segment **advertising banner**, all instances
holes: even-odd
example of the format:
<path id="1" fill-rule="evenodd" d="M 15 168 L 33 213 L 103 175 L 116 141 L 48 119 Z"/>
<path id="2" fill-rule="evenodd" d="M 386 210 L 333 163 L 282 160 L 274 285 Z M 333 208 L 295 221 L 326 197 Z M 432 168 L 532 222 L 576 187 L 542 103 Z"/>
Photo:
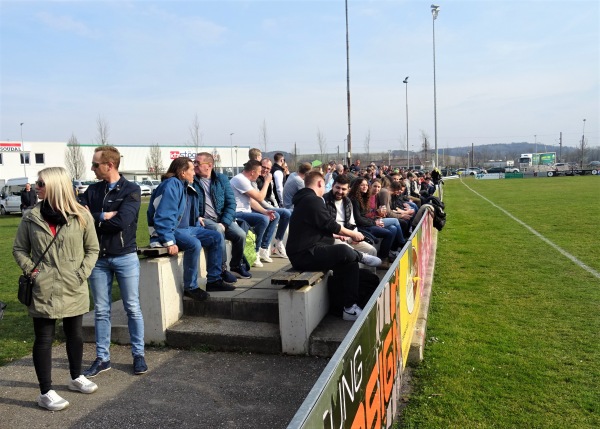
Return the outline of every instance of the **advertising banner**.
<path id="1" fill-rule="evenodd" d="M 383 278 L 374 294 L 334 355 L 304 402 L 287 428 L 333 429 L 338 428 L 390 428 L 396 413 L 402 377 L 419 312 L 425 276 L 434 274 L 427 272 L 434 247 L 433 242 L 432 217 L 429 212 L 421 222 L 393 266 Z"/>

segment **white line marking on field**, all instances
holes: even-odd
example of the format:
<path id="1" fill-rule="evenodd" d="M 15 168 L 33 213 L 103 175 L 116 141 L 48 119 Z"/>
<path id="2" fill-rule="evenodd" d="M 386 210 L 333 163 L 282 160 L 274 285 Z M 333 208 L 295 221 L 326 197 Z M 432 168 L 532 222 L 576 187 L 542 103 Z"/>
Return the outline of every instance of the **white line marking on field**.
<path id="1" fill-rule="evenodd" d="M 600 273 L 587 265 L 548 239 L 525 223 L 516 217 L 506 210 L 496 204 L 470 187 L 462 180 L 460 181 L 470 190 L 481 198 L 483 199 L 515 221 L 523 226 L 536 236 L 549 245 L 555 249 L 564 256 L 600 280 Z"/>

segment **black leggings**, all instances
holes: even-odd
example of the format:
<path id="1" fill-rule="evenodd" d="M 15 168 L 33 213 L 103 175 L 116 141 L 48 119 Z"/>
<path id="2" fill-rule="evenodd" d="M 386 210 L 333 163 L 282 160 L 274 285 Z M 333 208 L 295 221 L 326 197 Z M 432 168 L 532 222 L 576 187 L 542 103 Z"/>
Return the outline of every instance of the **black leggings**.
<path id="1" fill-rule="evenodd" d="M 51 377 L 52 363 L 52 346 L 55 335 L 55 327 L 56 319 L 38 318 L 33 318 L 35 338 L 33 348 L 33 361 L 40 388 L 40 393 L 45 394 L 52 389 L 52 381 Z M 82 325 L 83 315 L 65 318 L 63 320 L 63 329 L 66 339 L 66 348 L 69 364 L 71 378 L 74 379 L 81 375 L 81 370 L 83 354 L 83 348 Z"/>

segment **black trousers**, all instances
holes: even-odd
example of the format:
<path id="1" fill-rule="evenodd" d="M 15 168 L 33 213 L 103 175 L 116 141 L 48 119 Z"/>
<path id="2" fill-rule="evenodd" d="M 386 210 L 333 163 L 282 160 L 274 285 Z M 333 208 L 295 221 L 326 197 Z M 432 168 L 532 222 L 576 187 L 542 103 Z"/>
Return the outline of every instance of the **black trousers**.
<path id="1" fill-rule="evenodd" d="M 55 335 L 55 327 L 56 319 L 38 318 L 33 318 L 35 338 L 33 348 L 33 361 L 40 388 L 40 393 L 45 394 L 52 389 L 52 380 L 51 376 L 52 362 L 52 346 Z M 63 329 L 66 339 L 66 349 L 69 363 L 69 367 L 71 378 L 74 379 L 81 375 L 81 370 L 83 354 L 83 349 L 82 326 L 83 315 L 63 319 Z"/>
<path id="2" fill-rule="evenodd" d="M 301 253 L 294 255 L 288 255 L 293 266 L 296 270 L 305 271 L 332 270 L 334 276 L 342 279 L 343 289 L 343 297 L 344 307 L 348 308 L 358 303 L 359 271 L 359 266 L 360 254 L 351 247 L 344 244 L 336 245 L 319 245 Z"/>

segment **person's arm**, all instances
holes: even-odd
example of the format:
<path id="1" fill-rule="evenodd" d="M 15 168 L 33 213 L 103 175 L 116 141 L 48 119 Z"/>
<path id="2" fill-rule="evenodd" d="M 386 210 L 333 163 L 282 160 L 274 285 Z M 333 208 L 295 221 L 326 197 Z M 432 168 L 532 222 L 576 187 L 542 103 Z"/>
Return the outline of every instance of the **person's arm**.
<path id="1" fill-rule="evenodd" d="M 272 177 L 271 173 L 268 173 L 268 174 L 265 178 L 264 186 L 263 187 L 260 191 L 256 189 L 251 189 L 245 192 L 248 196 L 255 200 L 259 202 L 262 202 L 265 198 L 267 193 L 268 185 L 272 181 Z"/>
<path id="2" fill-rule="evenodd" d="M 122 197 L 123 199 L 117 211 L 105 212 L 102 220 L 99 221 L 97 225 L 101 232 L 112 233 L 116 233 L 124 230 L 130 227 L 134 222 L 138 216 L 141 205 L 141 192 L 139 186 L 135 185 L 134 187 L 128 188 L 128 193 Z"/>
<path id="3" fill-rule="evenodd" d="M 177 228 L 181 215 L 178 211 L 178 205 L 180 196 L 177 191 L 177 187 L 170 184 L 173 186 L 166 186 L 160 198 L 159 204 L 155 209 L 153 223 L 154 233 L 160 243 L 165 247 L 174 245 L 176 242 L 174 235 L 174 230 Z"/>
<path id="4" fill-rule="evenodd" d="M 366 227 L 373 226 L 376 224 L 373 220 L 366 217 L 362 215 L 358 201 L 351 199 L 352 203 L 354 218 L 355 218 L 356 224 L 359 227 Z"/>
<path id="5" fill-rule="evenodd" d="M 251 198 L 250 203 L 252 210 L 268 217 L 270 221 L 274 220 L 275 216 L 274 215 L 274 211 L 272 210 L 265 209 L 261 204 L 253 199 L 252 200 Z"/>
<path id="6" fill-rule="evenodd" d="M 77 269 L 76 273 L 81 283 L 85 282 L 91 273 L 96 263 L 100 249 L 98 239 L 91 215 L 87 218 L 87 222 L 86 226 L 83 230 L 83 239 L 84 257 L 80 267 Z"/>
<path id="7" fill-rule="evenodd" d="M 277 193 L 277 198 L 279 201 L 283 202 L 283 188 L 284 184 L 283 182 L 284 176 L 282 171 L 281 170 L 277 170 L 273 175 L 273 179 L 275 184 L 275 190 Z"/>
<path id="8" fill-rule="evenodd" d="M 233 222 L 235 218 L 236 204 L 235 196 L 232 188 L 228 179 L 224 175 L 218 176 L 218 177 L 224 192 L 224 203 L 222 212 L 217 214 L 220 216 L 220 222 L 225 226 L 229 226 Z"/>

